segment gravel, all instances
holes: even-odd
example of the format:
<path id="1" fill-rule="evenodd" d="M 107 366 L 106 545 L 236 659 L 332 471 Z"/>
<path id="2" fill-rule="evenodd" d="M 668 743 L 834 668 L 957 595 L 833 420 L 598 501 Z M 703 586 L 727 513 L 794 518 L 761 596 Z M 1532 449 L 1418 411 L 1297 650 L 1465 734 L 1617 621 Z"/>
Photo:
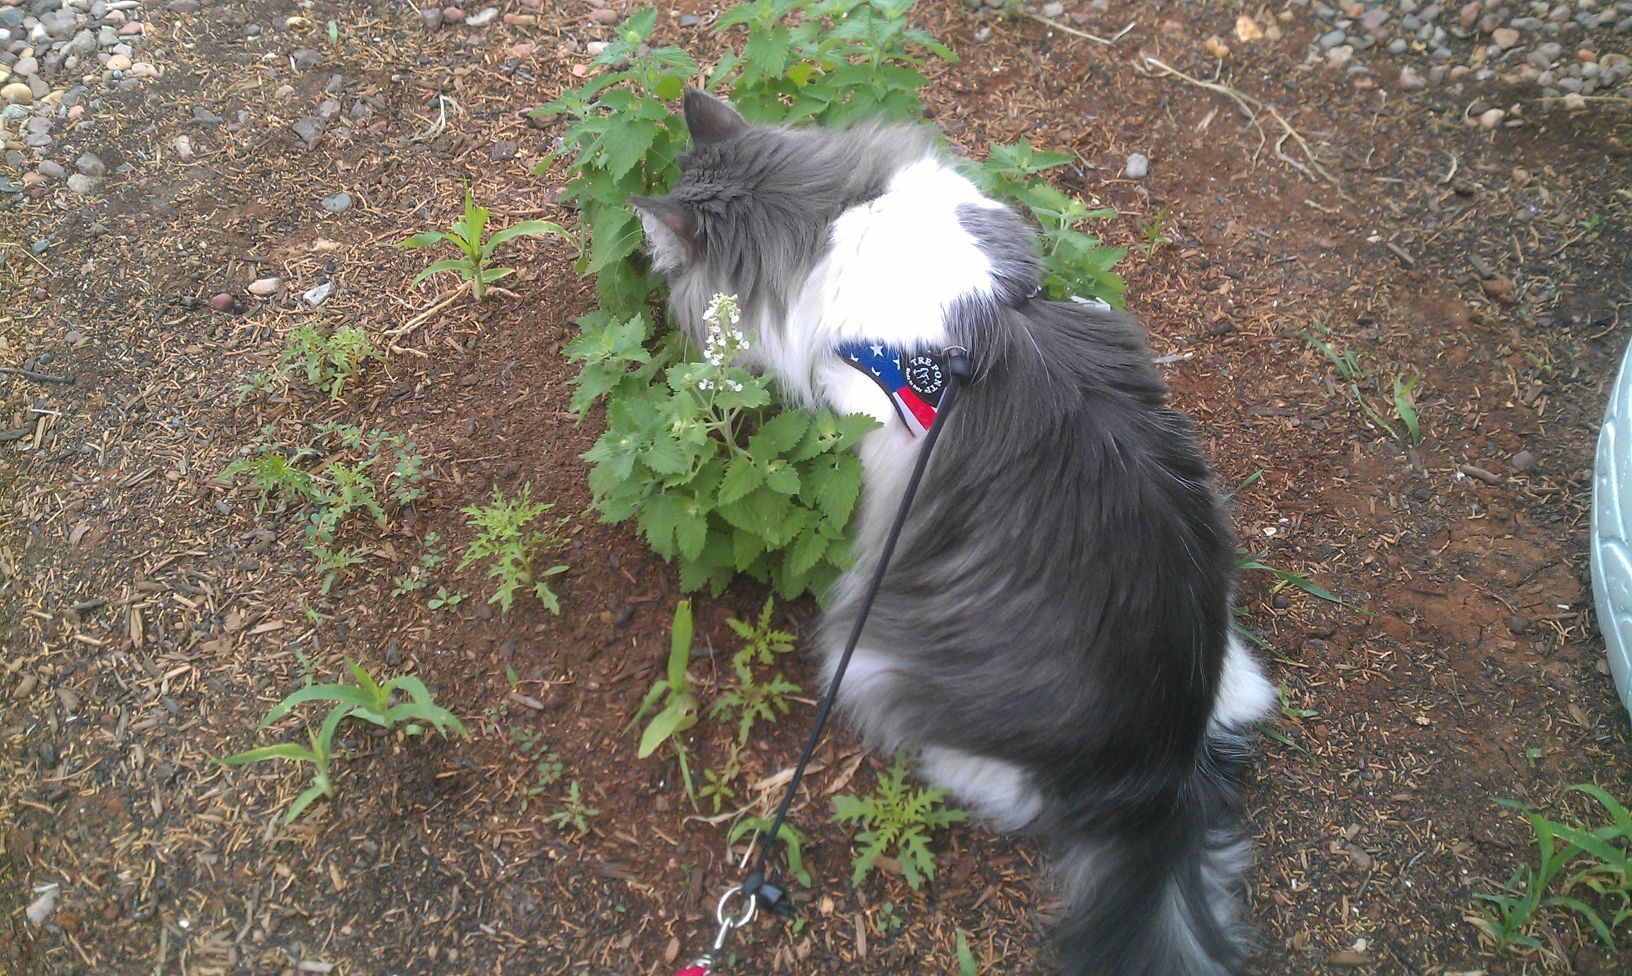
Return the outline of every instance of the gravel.
<path id="1" fill-rule="evenodd" d="M 1632 28 L 1632 0 L 1471 0 L 1443 5 L 1412 0 L 1357 0 L 1345 3 L 1322 0 L 1291 0 L 1292 8 L 1279 16 L 1287 24 L 1302 18 L 1312 22 L 1308 60 L 1342 72 L 1361 88 L 1390 84 L 1405 92 L 1439 88 L 1466 97 L 1469 104 L 1483 97 L 1511 104 L 1540 95 L 1560 100 L 1568 108 L 1582 103 L 1576 96 L 1609 95 L 1632 98 L 1632 62 L 1624 53 Z M 1486 107 L 1465 113 L 1468 124 L 1490 129 L 1522 122 L 1521 112 Z M 1394 60 L 1390 66 L 1378 63 L 1382 55 Z"/>

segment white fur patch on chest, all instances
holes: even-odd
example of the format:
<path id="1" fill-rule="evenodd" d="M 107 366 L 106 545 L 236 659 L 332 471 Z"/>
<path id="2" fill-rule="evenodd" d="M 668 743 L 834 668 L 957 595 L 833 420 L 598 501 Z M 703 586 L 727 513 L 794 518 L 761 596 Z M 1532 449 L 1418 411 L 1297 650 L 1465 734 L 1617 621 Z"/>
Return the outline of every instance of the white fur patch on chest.
<path id="1" fill-rule="evenodd" d="M 842 342 L 875 340 L 906 349 L 941 349 L 949 342 L 945 314 L 958 298 L 992 293 L 992 266 L 975 239 L 957 219 L 960 206 L 996 207 L 966 179 L 937 157 L 926 157 L 896 173 L 882 196 L 844 212 L 832 225 L 830 251 L 811 273 L 789 311 L 783 349 L 765 350 L 780 372 L 783 385 L 796 397 L 825 404 L 842 413 L 868 413 L 886 425 L 901 423 L 882 390 L 839 360 L 835 350 Z"/>

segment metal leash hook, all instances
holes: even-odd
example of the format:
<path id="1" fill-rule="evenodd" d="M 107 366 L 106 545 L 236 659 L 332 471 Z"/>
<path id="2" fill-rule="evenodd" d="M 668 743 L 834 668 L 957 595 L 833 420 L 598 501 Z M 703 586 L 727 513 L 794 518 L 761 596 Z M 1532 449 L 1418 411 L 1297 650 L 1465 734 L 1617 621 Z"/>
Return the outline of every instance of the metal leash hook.
<path id="1" fill-rule="evenodd" d="M 757 910 L 757 899 L 750 895 L 743 895 L 742 888 L 739 884 L 726 890 L 716 907 L 716 918 L 719 924 L 718 932 L 711 948 L 699 957 L 690 965 L 676 972 L 673 976 L 709 976 L 713 971 L 717 955 L 724 946 L 728 937 L 733 931 L 746 925 L 754 918 Z M 727 908 L 732 898 L 740 895 L 746 900 L 746 906 L 736 918 L 728 916 Z"/>

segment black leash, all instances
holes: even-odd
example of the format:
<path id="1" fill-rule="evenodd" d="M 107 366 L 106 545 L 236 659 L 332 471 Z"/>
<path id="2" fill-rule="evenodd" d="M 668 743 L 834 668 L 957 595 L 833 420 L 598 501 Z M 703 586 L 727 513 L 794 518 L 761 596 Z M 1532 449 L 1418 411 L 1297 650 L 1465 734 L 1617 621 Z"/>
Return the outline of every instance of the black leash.
<path id="1" fill-rule="evenodd" d="M 819 704 L 813 726 L 768 830 L 758 840 L 759 852 L 743 882 L 725 891 L 715 913 L 720 926 L 713 948 L 676 976 L 708 976 L 728 934 L 751 920 L 758 906 L 779 914 L 792 914 L 785 887 L 770 882 L 766 873 L 778 836 L 801 784 L 803 776 L 829 720 L 843 678 L 862 633 L 937 440 L 957 400 L 961 387 L 973 381 L 973 372 L 966 349 L 951 346 L 942 352 L 948 378 L 933 421 L 925 436 L 912 473 L 863 598 L 853 628 L 837 664 L 830 685 Z M 734 919 L 727 914 L 727 906 L 736 895 L 748 899 L 748 906 Z"/>

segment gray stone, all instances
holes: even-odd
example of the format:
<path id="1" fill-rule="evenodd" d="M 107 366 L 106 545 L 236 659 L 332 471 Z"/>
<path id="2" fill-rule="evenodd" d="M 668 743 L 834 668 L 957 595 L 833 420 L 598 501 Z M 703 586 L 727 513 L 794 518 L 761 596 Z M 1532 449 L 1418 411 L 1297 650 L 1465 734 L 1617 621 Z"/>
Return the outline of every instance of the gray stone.
<path id="1" fill-rule="evenodd" d="M 221 116 L 203 106 L 194 106 L 191 112 L 193 120 L 200 125 L 209 128 L 219 125 L 223 120 Z"/>
<path id="2" fill-rule="evenodd" d="M 25 16 L 23 11 L 15 7 L 6 7 L 0 6 L 0 26 L 8 29 L 21 27 Z"/>
<path id="3" fill-rule="evenodd" d="M 1126 157 L 1123 174 L 1126 178 L 1134 180 L 1142 180 L 1148 175 L 1149 165 L 1149 159 L 1142 153 L 1132 153 Z"/>
<path id="4" fill-rule="evenodd" d="M 684 14 L 679 17 L 679 26 L 683 28 L 689 28 L 697 26 L 700 22 L 700 17 L 694 14 Z"/>
<path id="5" fill-rule="evenodd" d="M 353 200 L 349 193 L 339 192 L 323 198 L 320 202 L 323 209 L 331 213 L 343 213 L 352 206 Z"/>
<path id="6" fill-rule="evenodd" d="M 1406 39 L 1398 37 L 1389 42 L 1387 49 L 1388 53 L 1395 55 L 1403 54 L 1409 46 L 1409 42 Z"/>
<path id="7" fill-rule="evenodd" d="M 81 173 L 77 173 L 67 177 L 67 185 L 70 190 L 81 195 L 88 195 L 95 192 L 102 180 Z"/>
<path id="8" fill-rule="evenodd" d="M 469 14 L 465 20 L 466 25 L 477 28 L 482 28 L 493 22 L 497 17 L 499 12 L 497 7 L 486 7 L 473 14 Z"/>
<path id="9" fill-rule="evenodd" d="M 1408 65 L 1402 68 L 1399 77 L 1399 85 L 1402 90 L 1415 91 L 1425 89 L 1428 82 L 1415 69 Z"/>
<path id="10" fill-rule="evenodd" d="M 291 130 L 305 142 L 313 142 L 323 134 L 326 125 L 322 120 L 315 117 L 304 117 L 291 125 Z"/>
<path id="11" fill-rule="evenodd" d="M 18 76 L 25 78 L 37 74 L 39 69 L 39 62 L 34 56 L 19 58 L 12 67 L 13 73 Z"/>
<path id="12" fill-rule="evenodd" d="M 322 283 L 303 293 L 302 298 L 307 305 L 315 307 L 323 303 L 334 290 L 333 280 Z"/>
<path id="13" fill-rule="evenodd" d="M 98 178 L 105 176 L 107 171 L 106 166 L 100 158 L 89 152 L 84 152 L 76 159 L 75 166 L 77 170 L 87 176 Z"/>
<path id="14" fill-rule="evenodd" d="M 65 174 L 65 169 L 61 164 L 51 160 L 42 160 L 38 167 L 38 172 L 43 176 L 49 179 L 61 179 Z"/>
<path id="15" fill-rule="evenodd" d="M 94 54 L 98 47 L 96 36 L 90 29 L 78 31 L 63 49 L 70 56 L 84 57 Z"/>
<path id="16" fill-rule="evenodd" d="M 1341 29 L 1334 29 L 1320 36 L 1317 43 L 1323 49 L 1329 50 L 1343 44 L 1347 38 L 1346 32 Z"/>
<path id="17" fill-rule="evenodd" d="M 290 60 L 295 69 L 301 71 L 307 70 L 313 67 L 319 62 L 321 57 L 318 51 L 308 48 L 299 48 L 290 53 Z"/>
<path id="18" fill-rule="evenodd" d="M 1056 1 L 1047 3 L 1042 8 L 1042 15 L 1047 18 L 1056 19 L 1060 18 L 1064 13 L 1064 4 Z"/>

